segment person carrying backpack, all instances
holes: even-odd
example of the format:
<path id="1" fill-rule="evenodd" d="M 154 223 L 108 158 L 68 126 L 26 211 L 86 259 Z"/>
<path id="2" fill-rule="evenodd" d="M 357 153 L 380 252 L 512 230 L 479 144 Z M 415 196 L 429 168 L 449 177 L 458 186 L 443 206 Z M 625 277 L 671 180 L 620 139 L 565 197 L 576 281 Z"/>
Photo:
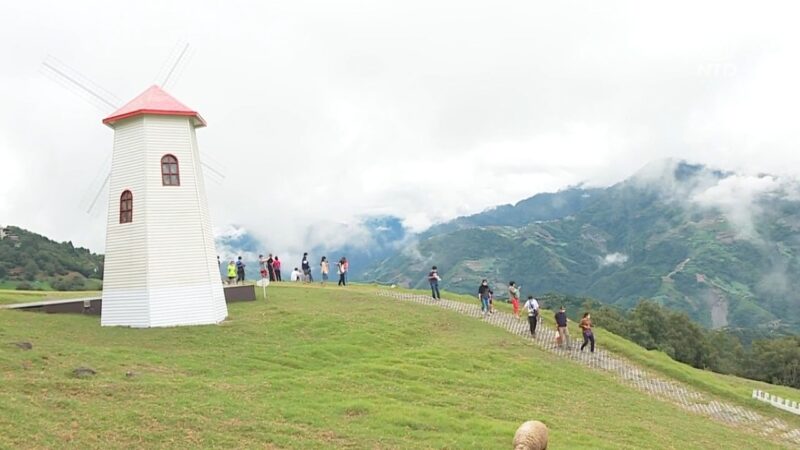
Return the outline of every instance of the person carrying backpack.
<path id="1" fill-rule="evenodd" d="M 532 296 L 528 296 L 528 298 L 524 306 L 524 307 L 528 312 L 528 318 L 530 329 L 531 336 L 534 337 L 536 336 L 536 331 L 539 315 L 539 311 L 540 307 L 538 301 Z"/>
<path id="2" fill-rule="evenodd" d="M 237 262 L 236 261 L 237 276 L 236 283 L 237 285 L 241 281 L 242 284 L 244 284 L 245 278 L 245 265 L 243 261 L 241 256 L 239 256 Z"/>
<path id="3" fill-rule="evenodd" d="M 428 280 L 431 286 L 432 294 L 433 299 L 441 299 L 438 284 L 441 279 L 440 275 L 439 277 L 437 266 L 432 266 L 432 270 L 428 273 Z"/>

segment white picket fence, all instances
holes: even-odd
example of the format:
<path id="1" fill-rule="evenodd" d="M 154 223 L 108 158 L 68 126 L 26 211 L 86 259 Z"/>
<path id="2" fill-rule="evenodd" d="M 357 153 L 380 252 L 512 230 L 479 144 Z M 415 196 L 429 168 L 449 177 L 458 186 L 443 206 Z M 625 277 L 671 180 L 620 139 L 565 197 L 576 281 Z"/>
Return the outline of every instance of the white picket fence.
<path id="1" fill-rule="evenodd" d="M 770 405 L 775 407 L 795 414 L 800 415 L 800 405 L 798 402 L 771 395 L 764 391 L 758 390 L 753 390 L 752 398 L 771 404 Z"/>

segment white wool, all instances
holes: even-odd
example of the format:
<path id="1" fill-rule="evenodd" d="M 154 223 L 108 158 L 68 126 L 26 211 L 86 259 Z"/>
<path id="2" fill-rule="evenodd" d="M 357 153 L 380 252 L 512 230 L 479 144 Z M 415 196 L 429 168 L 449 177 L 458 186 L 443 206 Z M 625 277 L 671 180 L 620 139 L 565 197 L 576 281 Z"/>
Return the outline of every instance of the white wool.
<path id="1" fill-rule="evenodd" d="M 532 420 L 524 423 L 518 428 L 514 436 L 513 445 L 514 450 L 546 450 L 548 443 L 548 429 L 546 425 L 541 422 Z"/>

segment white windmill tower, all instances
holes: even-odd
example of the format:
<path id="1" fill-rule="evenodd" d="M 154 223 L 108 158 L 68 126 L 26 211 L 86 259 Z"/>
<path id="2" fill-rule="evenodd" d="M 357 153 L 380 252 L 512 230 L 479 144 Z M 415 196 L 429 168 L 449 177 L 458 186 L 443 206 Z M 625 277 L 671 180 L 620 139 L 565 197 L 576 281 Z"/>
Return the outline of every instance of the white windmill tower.
<path id="1" fill-rule="evenodd" d="M 207 324 L 221 322 L 228 314 L 220 280 L 195 129 L 207 125 L 201 116 L 155 85 L 102 121 L 114 130 L 114 145 L 109 183 L 109 201 L 101 324 L 141 327 Z"/>
<path id="2" fill-rule="evenodd" d="M 228 314 L 218 269 L 203 175 L 195 130 L 206 125 L 203 117 L 154 85 L 104 119 L 103 123 L 114 129 L 114 143 L 109 178 L 109 200 L 101 320 L 103 326 L 153 327 L 220 323 Z"/>

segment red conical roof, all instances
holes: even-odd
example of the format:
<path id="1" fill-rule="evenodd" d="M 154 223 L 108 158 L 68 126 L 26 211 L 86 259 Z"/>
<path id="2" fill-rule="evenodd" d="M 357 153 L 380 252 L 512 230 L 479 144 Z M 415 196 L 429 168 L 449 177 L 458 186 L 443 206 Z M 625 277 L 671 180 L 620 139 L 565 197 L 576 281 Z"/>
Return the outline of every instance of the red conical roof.
<path id="1" fill-rule="evenodd" d="M 197 112 L 192 110 L 180 102 L 156 85 L 154 85 L 132 100 L 108 117 L 103 119 L 103 123 L 113 128 L 113 125 L 120 120 L 144 114 L 163 115 L 191 116 L 195 118 L 194 123 L 195 127 L 201 127 L 206 125 L 205 121 Z"/>

